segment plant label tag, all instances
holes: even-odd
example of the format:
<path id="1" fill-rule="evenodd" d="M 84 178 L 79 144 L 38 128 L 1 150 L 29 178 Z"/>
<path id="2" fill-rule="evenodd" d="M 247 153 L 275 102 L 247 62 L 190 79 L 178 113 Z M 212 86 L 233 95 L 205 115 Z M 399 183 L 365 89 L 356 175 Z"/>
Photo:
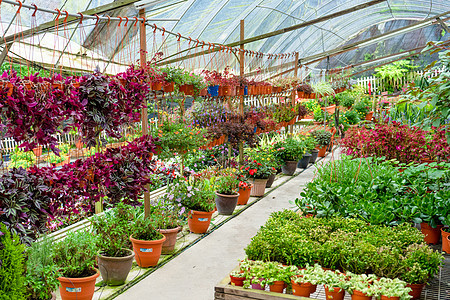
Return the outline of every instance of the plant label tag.
<path id="1" fill-rule="evenodd" d="M 147 253 L 149 252 L 153 252 L 153 248 L 140 248 L 140 252 Z"/>
<path id="2" fill-rule="evenodd" d="M 74 288 L 66 287 L 66 291 L 72 293 L 81 293 L 81 289 L 82 291 L 81 287 L 77 288 Z"/>
<path id="3" fill-rule="evenodd" d="M 208 218 L 199 218 L 198 221 L 202 222 L 206 222 L 210 219 Z"/>

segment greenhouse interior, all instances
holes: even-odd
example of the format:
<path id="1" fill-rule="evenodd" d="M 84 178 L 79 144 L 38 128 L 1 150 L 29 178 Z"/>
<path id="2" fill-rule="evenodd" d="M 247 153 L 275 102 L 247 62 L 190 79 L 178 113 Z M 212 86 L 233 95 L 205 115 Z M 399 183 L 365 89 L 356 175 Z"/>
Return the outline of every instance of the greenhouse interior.
<path id="1" fill-rule="evenodd" d="M 271 300 L 294 299 L 338 300 L 450 300 L 450 0 L 225 0 L 0 0 L 0 280 L 0 300 L 88 300 L 92 299 L 221 300 Z"/>

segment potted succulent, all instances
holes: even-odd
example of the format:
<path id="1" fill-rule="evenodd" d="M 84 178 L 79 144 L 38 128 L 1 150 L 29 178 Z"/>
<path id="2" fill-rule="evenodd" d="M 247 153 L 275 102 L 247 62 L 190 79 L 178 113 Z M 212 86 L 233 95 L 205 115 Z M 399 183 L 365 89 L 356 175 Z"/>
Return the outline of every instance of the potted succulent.
<path id="1" fill-rule="evenodd" d="M 177 205 L 179 204 L 183 207 L 182 211 L 187 208 L 188 212 L 188 222 L 189 230 L 194 233 L 205 233 L 208 229 L 211 221 L 211 217 L 214 211 L 215 206 L 214 197 L 214 188 L 213 179 L 195 179 L 191 177 L 187 180 L 180 178 L 176 179 L 167 189 L 171 191 L 168 198 Z"/>
<path id="2" fill-rule="evenodd" d="M 53 243 L 54 241 L 46 236 L 44 236 L 37 242 L 32 243 L 29 248 L 26 249 L 26 258 L 27 256 L 26 264 L 25 283 L 27 286 L 27 293 L 32 299 L 43 300 L 56 299 L 56 296 L 53 291 L 55 291 L 59 284 L 58 277 L 59 271 L 58 267 L 54 262 L 52 258 L 53 254 Z"/>
<path id="3" fill-rule="evenodd" d="M 94 292 L 96 279 L 100 274 L 98 270 L 94 268 L 95 264 L 95 257 L 98 253 L 97 238 L 94 234 L 88 231 L 69 232 L 65 239 L 54 244 L 53 259 L 54 263 L 59 267 L 62 276 L 58 278 L 60 285 L 59 290 L 62 300 L 78 298 L 76 299 L 92 299 Z"/>
<path id="4" fill-rule="evenodd" d="M 229 170 L 222 173 L 215 181 L 215 189 L 216 187 L 215 196 L 215 201 L 218 213 L 224 215 L 231 215 L 236 207 L 239 195 L 237 191 L 240 181 L 237 177 L 232 171 Z"/>
<path id="5" fill-rule="evenodd" d="M 155 222 L 155 224 L 158 229 L 166 238 L 166 239 L 162 246 L 162 254 L 166 254 L 171 253 L 174 249 L 176 244 L 178 231 L 179 233 L 182 228 L 181 214 L 181 210 L 180 206 L 176 205 L 168 199 L 171 193 L 166 193 L 159 201 L 152 206 L 151 211 L 151 217 Z"/>
<path id="6" fill-rule="evenodd" d="M 118 203 L 116 208 L 106 211 L 103 216 L 94 216 L 91 222 L 93 230 L 98 235 L 97 244 L 100 251 L 97 256 L 98 265 L 103 281 L 108 285 L 115 286 L 124 284 L 127 277 L 131 269 L 134 256 L 130 243 L 129 238 L 131 231 L 129 223 L 133 221 L 134 215 L 131 211 L 131 207 L 126 206 L 122 203 Z"/>
<path id="7" fill-rule="evenodd" d="M 275 144 L 275 147 L 277 151 L 277 156 L 280 160 L 284 161 L 284 165 L 282 167 L 282 172 L 286 175 L 291 176 L 295 173 L 299 159 L 304 155 L 305 151 L 305 147 L 297 140 L 293 138 L 289 137 L 282 141 Z"/>
<path id="8" fill-rule="evenodd" d="M 137 264 L 141 267 L 145 268 L 157 265 L 161 254 L 162 249 L 162 245 L 166 239 L 164 235 L 157 230 L 154 220 L 150 218 L 146 218 L 141 214 L 131 225 L 131 232 L 130 239 L 132 243 L 136 259 Z"/>
<path id="9" fill-rule="evenodd" d="M 326 152 L 327 147 L 330 143 L 331 141 L 332 133 L 328 131 L 323 129 L 318 129 L 320 130 L 316 130 L 311 133 L 314 138 L 315 138 L 317 147 L 318 147 L 319 152 L 318 153 L 318 157 L 324 157 Z"/>

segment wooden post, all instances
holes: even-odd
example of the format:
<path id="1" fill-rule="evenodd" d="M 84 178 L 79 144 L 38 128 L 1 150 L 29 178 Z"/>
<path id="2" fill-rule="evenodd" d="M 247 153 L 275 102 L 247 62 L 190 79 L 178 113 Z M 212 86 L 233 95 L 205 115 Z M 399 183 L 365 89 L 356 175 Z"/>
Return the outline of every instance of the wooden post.
<path id="1" fill-rule="evenodd" d="M 140 21 L 140 62 L 141 68 L 145 68 L 146 66 L 147 49 L 146 32 L 146 26 L 145 22 Z M 148 135 L 148 124 L 147 97 L 145 103 L 141 111 L 142 135 Z M 150 217 L 150 192 L 144 192 L 144 213 L 145 217 Z M 145 9 L 139 9 L 139 18 L 145 17 Z M 149 185 L 146 186 L 147 190 L 149 189 Z"/>
<path id="2" fill-rule="evenodd" d="M 295 62 L 294 73 L 294 77 L 297 77 L 298 75 L 298 68 L 299 54 L 297 51 L 295 54 Z M 293 107 L 295 101 L 296 89 L 294 88 L 291 95 L 291 103 Z M 293 134 L 294 125 L 291 125 L 290 128 L 290 133 Z"/>
<path id="3" fill-rule="evenodd" d="M 242 79 L 244 76 L 244 69 L 245 65 L 244 56 L 244 44 L 241 44 L 240 47 L 241 50 L 239 54 L 240 56 L 239 60 L 240 66 L 240 75 Z M 239 141 L 239 165 L 242 166 L 243 164 L 244 151 L 243 150 L 243 141 Z M 244 97 L 242 94 L 240 97 L 239 112 L 242 117 L 244 114 Z M 240 41 L 243 41 L 245 37 L 244 36 L 244 20 L 240 20 Z"/>

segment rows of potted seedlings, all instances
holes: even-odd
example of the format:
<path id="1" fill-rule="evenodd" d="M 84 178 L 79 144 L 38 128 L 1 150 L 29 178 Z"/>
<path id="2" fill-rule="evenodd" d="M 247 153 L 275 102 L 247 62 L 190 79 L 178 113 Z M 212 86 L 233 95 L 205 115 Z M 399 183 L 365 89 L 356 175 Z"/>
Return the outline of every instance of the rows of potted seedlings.
<path id="1" fill-rule="evenodd" d="M 428 280 L 438 273 L 444 257 L 437 251 L 431 249 L 423 242 L 424 236 L 419 230 L 408 225 L 401 225 L 394 227 L 388 227 L 381 225 L 372 225 L 357 219 L 305 217 L 290 210 L 272 213 L 272 215 L 245 249 L 248 259 L 254 261 L 262 261 L 274 263 L 263 263 L 261 268 L 256 268 L 252 271 L 252 263 L 241 265 L 242 275 L 236 277 L 245 277 L 247 287 L 253 284 L 271 284 L 275 281 L 284 281 L 285 285 L 299 292 L 303 286 L 303 297 L 312 293 L 311 286 L 320 282 L 325 283 L 326 274 L 333 275 L 322 270 L 331 270 L 336 274 L 346 273 L 341 286 L 328 286 L 328 288 L 338 287 L 352 294 L 352 299 L 372 299 L 373 295 L 381 296 L 381 284 L 389 282 L 402 288 L 384 295 L 390 297 L 401 297 L 409 299 L 405 292 L 415 299 L 419 298 L 422 290 Z M 274 269 L 280 271 L 277 278 L 270 273 Z M 310 267 L 317 263 L 321 266 Z M 296 267 L 283 267 L 283 265 L 288 265 Z M 262 288 L 256 285 L 251 288 Z M 357 298 L 363 295 L 367 298 Z M 389 279 L 376 279 L 381 277 Z"/>

